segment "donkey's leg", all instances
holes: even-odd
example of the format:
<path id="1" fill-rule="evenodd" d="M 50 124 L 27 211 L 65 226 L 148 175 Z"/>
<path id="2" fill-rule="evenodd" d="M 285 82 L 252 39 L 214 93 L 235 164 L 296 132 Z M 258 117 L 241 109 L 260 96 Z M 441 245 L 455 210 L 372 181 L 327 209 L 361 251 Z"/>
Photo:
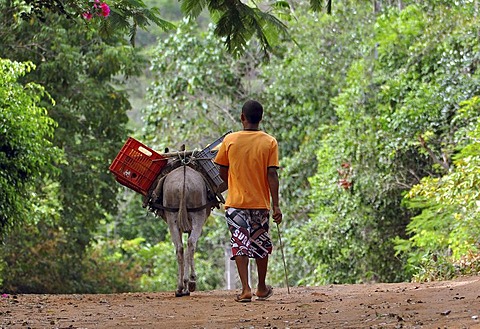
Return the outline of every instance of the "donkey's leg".
<path id="1" fill-rule="evenodd" d="M 189 263 L 190 265 L 189 249 L 187 245 L 187 249 L 185 255 L 184 269 L 183 276 L 183 283 L 186 290 L 189 293 L 195 291 L 190 289 L 189 278 L 190 268 Z"/>
<path id="2" fill-rule="evenodd" d="M 187 249 L 186 262 L 185 266 L 186 270 L 185 276 L 188 280 L 188 289 L 191 293 L 196 290 L 196 278 L 197 278 L 195 270 L 194 257 L 195 252 L 198 240 L 202 232 L 203 226 L 206 220 L 206 210 L 195 212 L 190 213 L 192 221 L 192 229 L 191 233 L 188 238 L 187 245 Z M 188 278 L 188 273 L 187 266 L 189 267 L 190 273 Z"/>
<path id="3" fill-rule="evenodd" d="M 183 279 L 184 273 L 184 249 L 182 239 L 182 235 L 178 228 L 176 221 L 177 213 L 171 212 L 166 212 L 165 214 L 172 240 L 174 244 L 177 258 L 177 268 L 178 272 L 177 277 L 177 289 L 175 293 L 176 297 L 187 295 Z"/>

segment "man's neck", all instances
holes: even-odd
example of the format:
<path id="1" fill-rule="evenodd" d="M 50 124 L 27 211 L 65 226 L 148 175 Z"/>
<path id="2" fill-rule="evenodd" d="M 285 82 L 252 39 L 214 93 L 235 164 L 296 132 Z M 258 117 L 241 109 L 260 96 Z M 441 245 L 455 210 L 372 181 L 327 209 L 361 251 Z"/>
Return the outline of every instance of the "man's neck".
<path id="1" fill-rule="evenodd" d="M 258 131 L 259 129 L 259 125 L 257 124 L 245 124 L 243 128 L 244 131 Z"/>

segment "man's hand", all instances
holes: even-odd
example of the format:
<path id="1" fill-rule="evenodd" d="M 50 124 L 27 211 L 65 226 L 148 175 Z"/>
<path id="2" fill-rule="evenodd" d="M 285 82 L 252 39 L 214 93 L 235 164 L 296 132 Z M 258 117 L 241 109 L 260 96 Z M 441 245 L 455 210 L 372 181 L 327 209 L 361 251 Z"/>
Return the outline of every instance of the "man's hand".
<path id="1" fill-rule="evenodd" d="M 283 215 L 279 206 L 273 206 L 273 214 L 272 216 L 275 223 L 279 224 L 283 221 L 282 220 Z"/>

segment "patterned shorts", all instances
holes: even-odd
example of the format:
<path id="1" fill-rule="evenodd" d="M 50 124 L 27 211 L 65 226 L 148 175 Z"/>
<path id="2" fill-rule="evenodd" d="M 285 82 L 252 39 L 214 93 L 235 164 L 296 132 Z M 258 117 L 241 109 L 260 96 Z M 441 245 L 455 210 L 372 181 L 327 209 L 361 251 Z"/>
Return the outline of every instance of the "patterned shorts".
<path id="1" fill-rule="evenodd" d="M 261 209 L 247 209 L 227 208 L 225 214 L 226 220 L 231 234 L 232 260 L 237 256 L 247 256 L 250 258 L 266 258 L 272 251 L 272 243 L 268 233 L 269 229 L 269 210 Z"/>

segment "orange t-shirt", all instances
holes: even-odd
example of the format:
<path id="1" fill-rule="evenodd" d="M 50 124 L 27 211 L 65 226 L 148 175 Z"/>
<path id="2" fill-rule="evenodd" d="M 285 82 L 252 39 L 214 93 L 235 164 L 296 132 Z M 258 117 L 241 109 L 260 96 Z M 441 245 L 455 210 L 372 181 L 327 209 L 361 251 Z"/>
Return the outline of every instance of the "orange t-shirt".
<path id="1" fill-rule="evenodd" d="M 268 167 L 279 167 L 278 152 L 278 145 L 275 138 L 262 131 L 252 131 L 246 130 L 232 133 L 227 135 L 224 139 L 214 161 L 217 165 L 228 167 L 228 192 L 225 207 L 231 207 L 243 209 L 270 209 L 270 192 L 268 183 L 267 172 Z"/>

